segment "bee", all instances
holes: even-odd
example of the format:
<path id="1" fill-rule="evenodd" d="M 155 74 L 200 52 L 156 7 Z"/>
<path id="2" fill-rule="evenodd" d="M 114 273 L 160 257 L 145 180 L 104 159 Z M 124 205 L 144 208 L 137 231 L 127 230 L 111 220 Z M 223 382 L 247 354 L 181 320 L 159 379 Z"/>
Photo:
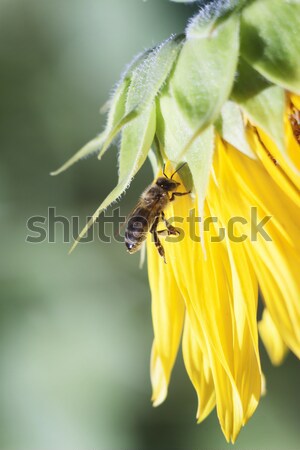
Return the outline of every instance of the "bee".
<path id="1" fill-rule="evenodd" d="M 138 203 L 128 218 L 125 233 L 125 244 L 129 253 L 135 253 L 140 249 L 149 232 L 153 235 L 154 242 L 159 254 L 163 259 L 166 264 L 165 252 L 159 238 L 160 235 L 178 235 L 179 231 L 169 223 L 165 216 L 164 211 L 167 206 L 170 202 L 174 201 L 177 196 L 182 196 L 187 195 L 192 191 L 184 192 L 176 192 L 181 183 L 175 181 L 172 177 L 187 163 L 183 163 L 169 178 L 165 173 L 165 165 L 163 169 L 163 177 L 160 177 L 143 192 Z M 160 219 L 165 223 L 166 229 L 162 230 L 157 230 Z"/>

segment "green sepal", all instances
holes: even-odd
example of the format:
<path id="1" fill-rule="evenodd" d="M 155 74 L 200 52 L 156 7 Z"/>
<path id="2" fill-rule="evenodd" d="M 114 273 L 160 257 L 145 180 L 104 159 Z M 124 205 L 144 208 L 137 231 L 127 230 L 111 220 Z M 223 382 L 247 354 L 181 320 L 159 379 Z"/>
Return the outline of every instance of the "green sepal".
<path id="1" fill-rule="evenodd" d="M 180 154 L 182 147 L 190 138 L 192 134 L 191 130 L 185 119 L 182 115 L 175 100 L 171 95 L 167 87 L 165 88 L 157 99 L 156 106 L 157 119 L 156 130 L 156 134 L 159 144 L 160 152 L 165 160 L 167 159 L 179 163 L 180 161 Z"/>
<path id="2" fill-rule="evenodd" d="M 157 136 L 162 147 L 162 151 L 168 159 L 177 165 L 182 162 L 182 149 L 191 138 L 193 131 L 180 110 L 176 101 L 168 89 L 165 89 L 159 99 L 157 107 Z M 208 183 L 209 175 L 211 169 L 214 146 L 214 135 L 213 126 L 210 126 L 199 135 L 194 141 L 185 154 L 183 159 L 188 163 L 191 174 L 192 174 L 194 187 L 198 195 L 200 203 L 203 203 Z M 186 188 L 190 189 L 191 185 L 188 179 L 185 181 L 184 171 L 183 167 L 181 174 Z"/>
<path id="3" fill-rule="evenodd" d="M 235 103 L 231 101 L 227 101 L 222 107 L 221 114 L 218 120 L 216 121 L 215 126 L 221 137 L 227 142 L 233 146 L 238 150 L 252 159 L 256 159 L 256 156 L 248 142 L 246 137 L 244 121 L 240 107 Z"/>
<path id="4" fill-rule="evenodd" d="M 130 78 L 125 78 L 121 84 L 117 88 L 111 101 L 109 110 L 107 118 L 107 122 L 105 130 L 105 141 L 111 131 L 116 125 L 121 120 L 125 113 L 127 93 L 130 82 Z M 103 147 L 98 155 L 98 159 L 100 160 L 104 154 L 107 149 Z"/>
<path id="5" fill-rule="evenodd" d="M 175 165 L 175 170 L 179 170 L 178 173 L 179 176 L 182 184 L 182 190 L 187 191 L 185 192 L 190 191 L 192 196 L 194 195 L 193 192 L 195 190 L 193 177 L 190 168 L 188 164 L 184 164 L 181 160 L 181 162 Z M 187 160 L 185 159 L 184 163 L 187 163 Z"/>
<path id="6" fill-rule="evenodd" d="M 88 230 L 94 223 L 102 212 L 123 194 L 130 184 L 132 179 L 141 167 L 146 158 L 154 138 L 155 132 L 156 115 L 155 110 L 155 104 L 152 104 L 149 108 L 144 111 L 140 116 L 133 121 L 123 130 L 120 150 L 119 161 L 120 170 L 119 171 L 119 179 L 117 185 L 106 198 L 95 212 L 92 217 L 81 232 L 71 248 L 70 253 L 74 249 L 82 237 L 86 234 Z"/>
<path id="7" fill-rule="evenodd" d="M 110 104 L 105 131 L 105 138 L 103 147 L 98 155 L 98 159 L 101 159 L 104 154 L 109 147 L 105 145 L 110 135 L 115 128 L 118 127 L 118 133 L 124 125 L 131 120 L 133 120 L 135 116 L 134 114 L 129 115 L 125 120 L 121 123 L 126 113 L 126 103 L 128 94 L 128 90 L 131 82 L 132 77 L 136 68 L 140 66 L 146 59 L 153 49 L 148 49 L 142 53 L 138 54 L 128 66 L 125 70 L 112 98 Z"/>
<path id="8" fill-rule="evenodd" d="M 240 105 L 244 112 L 249 118 L 253 124 L 263 129 L 274 141 L 282 152 L 286 155 L 286 149 L 284 131 L 285 94 L 283 89 L 278 86 L 272 85 L 242 59 L 240 59 L 240 63 L 238 69 L 238 77 L 231 94 L 231 98 Z"/>
<path id="9" fill-rule="evenodd" d="M 156 152 L 153 150 L 153 146 L 148 153 L 148 158 L 152 168 L 154 178 L 157 175 L 160 165 L 158 164 L 158 160 Z"/>
<path id="10" fill-rule="evenodd" d="M 123 127 L 140 115 L 143 111 L 150 106 L 168 77 L 178 56 L 184 38 L 181 34 L 180 36 L 173 36 L 169 39 L 153 49 L 141 63 L 133 70 L 127 94 L 125 113 L 118 123 L 117 122 L 108 135 L 101 152 L 105 152 L 113 140 Z"/>
<path id="11" fill-rule="evenodd" d="M 259 72 L 272 82 L 281 86 L 293 92 L 300 94 L 300 6 L 299 0 L 291 0 L 287 1 L 279 0 L 261 0 L 252 2 L 243 10 L 241 18 L 241 54 L 247 61 L 251 65 Z"/>
<path id="12" fill-rule="evenodd" d="M 78 161 L 91 155 L 99 150 L 103 144 L 106 138 L 105 132 L 102 132 L 100 135 L 90 141 L 85 145 L 74 155 L 68 160 L 58 169 L 50 173 L 51 176 L 55 176 L 63 172 Z"/>
<path id="13" fill-rule="evenodd" d="M 160 143 L 156 135 L 155 138 L 151 148 L 148 154 L 148 158 L 152 167 L 154 177 L 156 177 L 158 172 L 159 168 L 163 168 L 164 163 L 163 156 L 161 152 L 161 148 Z M 156 115 L 157 117 L 157 112 Z"/>
<path id="14" fill-rule="evenodd" d="M 140 168 L 146 159 L 154 139 L 156 124 L 156 115 L 155 102 L 126 127 L 123 129 L 122 133 L 119 157 L 119 183 L 124 179 L 127 187 L 132 178 Z"/>
<path id="15" fill-rule="evenodd" d="M 238 13 L 246 4 L 248 0 L 231 0 L 229 1 L 215 1 L 207 4 L 200 9 L 199 13 L 194 16 L 190 21 L 186 29 L 187 38 L 201 38 L 210 37 L 218 26 L 222 24 L 230 15 Z"/>
<path id="16" fill-rule="evenodd" d="M 202 213 L 203 206 L 206 194 L 213 161 L 214 146 L 215 136 L 214 127 L 211 125 L 198 136 L 194 143 L 189 149 L 186 154 L 186 160 L 189 166 L 192 176 L 195 190 L 198 195 L 199 212 Z"/>
<path id="17" fill-rule="evenodd" d="M 173 76 L 170 81 L 170 89 L 177 102 L 178 106 L 193 132 L 190 140 L 182 150 L 182 156 L 197 137 L 204 129 L 215 121 L 218 117 L 223 104 L 229 96 L 233 85 L 235 73 L 237 65 L 239 48 L 239 17 L 234 13 L 215 29 L 211 36 L 204 38 L 191 38 L 186 41 L 179 56 Z"/>

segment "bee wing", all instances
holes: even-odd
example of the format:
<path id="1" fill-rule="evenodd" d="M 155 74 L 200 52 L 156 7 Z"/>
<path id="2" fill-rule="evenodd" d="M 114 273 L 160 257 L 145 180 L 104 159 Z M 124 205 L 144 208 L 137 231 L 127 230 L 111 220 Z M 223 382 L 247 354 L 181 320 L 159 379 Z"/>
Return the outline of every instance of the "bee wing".
<path id="1" fill-rule="evenodd" d="M 158 197 L 150 198 L 142 196 L 135 207 L 127 217 L 127 225 L 129 221 L 135 217 L 138 219 L 142 219 L 142 222 L 147 221 L 147 228 L 149 231 L 156 217 L 160 214 L 161 210 L 160 201 Z"/>
<path id="2" fill-rule="evenodd" d="M 152 224 L 156 215 L 156 209 L 154 210 L 152 204 L 150 207 L 146 205 L 145 204 L 141 199 L 131 212 L 127 217 L 126 223 L 128 224 L 129 221 L 135 218 L 141 218 L 146 220 L 149 226 Z"/>
<path id="3" fill-rule="evenodd" d="M 136 208 L 136 206 L 126 217 L 125 219 L 118 228 L 115 232 L 114 235 L 115 239 L 116 237 L 120 237 L 120 233 L 122 229 L 123 231 L 124 226 L 127 225 L 129 217 L 131 216 Z"/>
<path id="4" fill-rule="evenodd" d="M 153 208 L 152 204 L 150 208 L 146 206 L 143 200 L 144 199 L 140 199 L 133 209 L 129 212 L 125 220 L 121 225 L 117 231 L 115 232 L 115 236 L 120 235 L 120 231 L 127 225 L 130 220 L 135 217 L 142 217 L 146 219 L 150 228 L 153 222 L 156 215 L 153 216 Z"/>

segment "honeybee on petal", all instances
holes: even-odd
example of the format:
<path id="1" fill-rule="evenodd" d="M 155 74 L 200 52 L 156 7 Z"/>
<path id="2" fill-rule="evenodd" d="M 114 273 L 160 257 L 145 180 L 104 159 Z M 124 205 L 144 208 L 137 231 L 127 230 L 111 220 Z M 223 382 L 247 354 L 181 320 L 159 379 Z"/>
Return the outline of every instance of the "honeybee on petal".
<path id="1" fill-rule="evenodd" d="M 187 163 L 183 163 L 169 178 L 163 169 L 163 176 L 156 179 L 154 183 L 149 186 L 142 194 L 138 203 L 127 219 L 127 224 L 125 232 L 125 244 L 129 253 L 135 253 L 140 249 L 149 232 L 153 235 L 155 245 L 159 254 L 163 259 L 166 264 L 165 252 L 159 238 L 160 235 L 178 235 L 179 231 L 169 223 L 165 216 L 164 211 L 170 202 L 174 201 L 177 196 L 182 196 L 187 195 L 192 191 L 182 192 L 176 192 L 181 183 L 175 181 L 172 177 Z M 156 230 L 161 219 L 165 223 L 166 229 L 162 230 Z"/>

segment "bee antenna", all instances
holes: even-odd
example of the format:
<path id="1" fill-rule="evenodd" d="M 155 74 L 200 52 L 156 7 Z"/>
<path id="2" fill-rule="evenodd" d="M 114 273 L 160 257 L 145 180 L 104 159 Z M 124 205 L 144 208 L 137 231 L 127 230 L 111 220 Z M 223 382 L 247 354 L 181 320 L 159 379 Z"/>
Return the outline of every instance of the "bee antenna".
<path id="1" fill-rule="evenodd" d="M 182 169 L 182 167 L 186 165 L 188 163 L 186 162 L 185 162 L 172 174 L 170 179 L 173 179 L 173 176 Z"/>
<path id="2" fill-rule="evenodd" d="M 165 168 L 166 164 L 164 162 L 163 169 L 163 174 L 167 179 L 168 177 L 165 172 Z"/>

